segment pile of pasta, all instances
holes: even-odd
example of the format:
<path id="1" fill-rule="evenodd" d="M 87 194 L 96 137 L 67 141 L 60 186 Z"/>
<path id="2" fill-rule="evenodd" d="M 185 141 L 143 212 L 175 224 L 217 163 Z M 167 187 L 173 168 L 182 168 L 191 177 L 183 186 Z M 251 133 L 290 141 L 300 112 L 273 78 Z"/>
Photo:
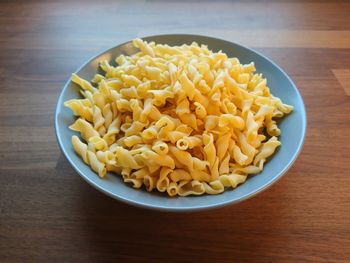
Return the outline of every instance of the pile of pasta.
<path id="1" fill-rule="evenodd" d="M 277 137 L 281 134 L 275 119 L 291 112 L 293 108 L 272 95 L 262 74 L 256 74 L 254 63 L 242 65 L 237 58 L 230 58 L 223 52 L 212 52 L 207 46 L 194 43 L 190 45 L 172 46 L 135 39 L 132 44 L 140 51 L 130 56 L 120 55 L 115 60 L 116 66 L 111 65 L 108 61 L 101 61 L 100 66 L 105 74 L 96 74 L 90 82 L 73 73 L 72 81 L 82 87 L 80 91 L 84 98 L 66 101 L 65 106 L 69 107 L 78 118 L 69 128 L 80 133 L 81 139 L 77 135 L 72 136 L 72 144 L 75 151 L 101 178 L 108 172 L 114 172 L 121 175 L 124 181 L 136 188 L 144 186 L 149 191 L 156 189 L 161 192 L 167 192 L 169 196 L 180 196 L 208 194 L 219 194 L 229 187 L 234 188 L 245 181 L 248 175 L 260 173 L 268 157 L 272 155 L 280 144 Z"/>

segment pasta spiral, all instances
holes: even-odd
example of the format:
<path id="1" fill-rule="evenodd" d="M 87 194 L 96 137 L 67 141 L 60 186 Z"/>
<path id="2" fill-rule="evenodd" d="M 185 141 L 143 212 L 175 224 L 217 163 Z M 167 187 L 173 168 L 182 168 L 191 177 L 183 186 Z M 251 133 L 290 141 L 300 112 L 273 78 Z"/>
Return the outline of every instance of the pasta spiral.
<path id="1" fill-rule="evenodd" d="M 289 113 L 294 109 L 271 94 L 265 78 L 260 74 L 255 73 L 254 63 L 242 65 L 237 58 L 230 58 L 223 52 L 212 52 L 207 46 L 194 43 L 190 45 L 171 46 L 135 39 L 132 44 L 140 51 L 130 56 L 121 55 L 115 59 L 116 67 L 110 61 L 102 61 L 99 66 L 106 74 L 96 74 L 90 82 L 73 73 L 72 81 L 80 86 L 84 98 L 67 100 L 64 105 L 71 109 L 78 118 L 69 128 L 80 133 L 82 140 L 76 135 L 72 135 L 72 145 L 75 151 L 101 178 L 108 172 L 113 172 L 121 175 L 124 181 L 136 188 L 144 186 L 147 191 L 155 190 L 166 193 L 170 196 L 181 196 L 209 194 L 220 194 L 228 188 L 235 188 L 240 184 L 245 182 L 249 174 L 256 174 L 262 171 L 264 164 L 280 145 L 277 137 L 282 133 L 275 120 Z"/>

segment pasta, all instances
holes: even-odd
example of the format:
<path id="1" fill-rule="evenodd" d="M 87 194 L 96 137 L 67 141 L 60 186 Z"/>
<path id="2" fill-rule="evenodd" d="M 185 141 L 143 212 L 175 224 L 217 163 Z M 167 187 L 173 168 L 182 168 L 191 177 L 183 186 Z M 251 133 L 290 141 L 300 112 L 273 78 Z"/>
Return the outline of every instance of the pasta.
<path id="1" fill-rule="evenodd" d="M 121 55 L 115 59 L 116 67 L 105 60 L 99 64 L 105 74 L 96 74 L 90 82 L 73 73 L 71 80 L 81 88 L 82 99 L 72 99 L 63 103 L 79 118 L 68 128 L 80 133 L 81 140 L 77 135 L 72 135 L 72 146 L 76 153 L 102 178 L 109 172 L 120 174 L 125 183 L 129 183 L 135 188 L 145 187 L 147 191 L 165 192 L 170 196 L 181 196 L 211 194 L 220 194 L 228 188 L 235 188 L 246 181 L 249 174 L 258 174 L 263 170 L 265 162 L 272 156 L 281 144 L 277 139 L 281 132 L 275 120 L 291 112 L 293 107 L 284 103 L 278 98 L 272 95 L 262 74 L 257 74 L 253 62 L 242 66 L 237 58 L 230 58 L 223 52 L 212 52 L 207 46 L 194 43 L 190 45 L 171 46 L 135 39 L 132 44 L 140 51 L 130 56 Z"/>

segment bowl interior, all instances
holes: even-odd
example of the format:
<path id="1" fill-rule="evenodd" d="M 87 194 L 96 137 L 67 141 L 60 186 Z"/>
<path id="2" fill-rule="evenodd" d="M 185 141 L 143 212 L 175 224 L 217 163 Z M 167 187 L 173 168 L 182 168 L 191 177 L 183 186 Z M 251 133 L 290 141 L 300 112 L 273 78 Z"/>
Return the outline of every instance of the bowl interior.
<path id="1" fill-rule="evenodd" d="M 286 103 L 294 106 L 294 111 L 282 119 L 279 124 L 282 133 L 279 139 L 282 144 L 275 154 L 266 164 L 262 173 L 250 177 L 246 182 L 235 189 L 229 189 L 218 195 L 209 195 L 169 198 L 165 194 L 154 192 L 149 193 L 144 190 L 136 190 L 125 184 L 118 175 L 108 173 L 104 179 L 100 179 L 75 153 L 71 144 L 71 136 L 76 133 L 67 128 L 74 122 L 75 118 L 70 110 L 63 106 L 63 102 L 70 99 L 80 97 L 78 86 L 69 80 L 64 87 L 58 101 L 55 118 L 56 134 L 61 149 L 67 159 L 73 167 L 85 180 L 98 189 L 111 196 L 127 203 L 147 208 L 159 209 L 171 211 L 187 211 L 207 209 L 241 201 L 252 196 L 268 187 L 286 172 L 296 158 L 303 143 L 306 127 L 306 116 L 303 101 L 297 89 L 289 77 L 275 64 L 265 57 L 252 50 L 237 44 L 222 40 L 209 37 L 192 35 L 163 35 L 143 38 L 148 41 L 173 45 L 190 44 L 194 41 L 200 44 L 205 44 L 214 51 L 221 50 L 231 57 L 238 57 L 242 64 L 254 61 L 257 71 L 263 74 L 267 79 L 269 87 L 272 93 Z M 89 80 L 99 71 L 98 67 L 99 61 L 106 59 L 112 62 L 116 56 L 122 54 L 131 55 L 137 51 L 130 42 L 112 48 L 93 58 L 76 71 L 78 75 Z"/>

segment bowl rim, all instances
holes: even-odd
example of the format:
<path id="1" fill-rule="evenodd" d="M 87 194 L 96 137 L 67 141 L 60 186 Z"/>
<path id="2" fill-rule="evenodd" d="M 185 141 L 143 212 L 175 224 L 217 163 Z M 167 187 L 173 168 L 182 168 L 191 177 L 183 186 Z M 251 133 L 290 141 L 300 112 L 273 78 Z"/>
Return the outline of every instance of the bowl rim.
<path id="1" fill-rule="evenodd" d="M 138 37 L 144 40 L 150 40 L 156 37 L 181 37 L 209 39 L 216 41 L 224 42 L 231 45 L 233 44 L 250 52 L 266 60 L 279 70 L 287 79 L 292 85 L 295 90 L 300 102 L 302 119 L 302 128 L 300 142 L 292 157 L 284 168 L 280 171 L 270 180 L 266 183 L 258 187 L 254 190 L 236 199 L 230 199 L 213 204 L 181 207 L 170 206 L 154 205 L 137 201 L 131 200 L 107 190 L 98 184 L 89 179 L 69 157 L 68 159 L 69 154 L 63 145 L 61 135 L 59 132 L 59 115 L 61 106 L 63 102 L 63 95 L 65 90 L 67 89 L 71 82 L 71 77 L 68 78 L 60 92 L 55 109 L 55 117 L 54 124 L 56 139 L 58 143 L 59 147 L 65 158 L 73 168 L 85 181 L 98 190 L 111 197 L 127 204 L 141 208 L 161 211 L 174 212 L 191 212 L 215 209 L 232 204 L 236 204 L 251 198 L 262 192 L 278 181 L 292 166 L 300 154 L 304 145 L 307 128 L 307 113 L 303 99 L 298 89 L 293 81 L 281 67 L 263 54 L 251 48 L 241 44 L 216 37 L 194 34 L 162 34 L 156 35 Z M 124 42 L 102 51 L 86 60 L 74 73 L 78 73 L 80 71 L 92 61 L 104 54 L 126 44 L 131 43 L 132 39 Z"/>

